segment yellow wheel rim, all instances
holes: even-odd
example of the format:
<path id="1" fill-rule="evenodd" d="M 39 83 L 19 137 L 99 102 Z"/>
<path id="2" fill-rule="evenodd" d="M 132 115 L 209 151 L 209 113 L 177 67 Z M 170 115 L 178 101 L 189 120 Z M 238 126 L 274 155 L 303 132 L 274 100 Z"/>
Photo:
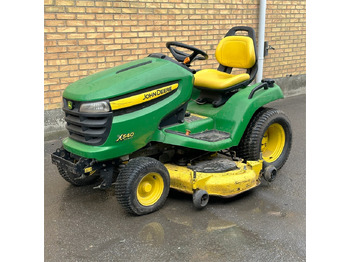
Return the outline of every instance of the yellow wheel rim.
<path id="1" fill-rule="evenodd" d="M 141 205 L 146 206 L 150 206 L 156 203 L 160 198 L 163 192 L 164 188 L 164 183 L 163 179 L 160 174 L 151 172 L 146 175 L 145 175 L 139 183 L 137 187 L 137 199 Z"/>
<path id="2" fill-rule="evenodd" d="M 261 144 L 261 149 L 263 160 L 270 163 L 276 161 L 280 156 L 283 150 L 285 143 L 285 132 L 283 128 L 280 124 L 275 123 L 271 125 L 270 125 L 264 134 Z"/>

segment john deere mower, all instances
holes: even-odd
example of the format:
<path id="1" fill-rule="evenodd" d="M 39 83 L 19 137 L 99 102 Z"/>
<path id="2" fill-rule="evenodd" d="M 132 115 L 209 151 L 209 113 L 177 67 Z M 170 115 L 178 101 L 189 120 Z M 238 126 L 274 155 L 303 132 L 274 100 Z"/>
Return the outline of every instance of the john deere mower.
<path id="1" fill-rule="evenodd" d="M 196 208 L 206 207 L 210 196 L 231 197 L 258 186 L 262 177 L 271 182 L 286 161 L 290 152 L 292 141 L 291 125 L 286 115 L 280 110 L 264 107 L 269 102 L 283 98 L 283 93 L 273 79 L 265 79 L 260 82 L 252 84 L 257 72 L 257 60 L 255 34 L 253 28 L 240 26 L 232 28 L 218 44 L 214 55 L 219 64 L 217 69 L 196 70 L 191 68 L 192 61 L 209 59 L 207 53 L 193 46 L 177 42 L 167 42 L 166 46 L 175 59 L 159 53 L 154 53 L 143 59 L 131 62 L 91 75 L 68 86 L 63 93 L 63 109 L 69 136 L 62 141 L 62 147 L 52 154 L 52 162 L 56 165 L 61 176 L 76 187 L 95 183 L 95 188 L 104 189 L 115 185 L 117 200 L 124 209 L 132 214 L 143 215 L 156 211 L 164 204 L 171 188 L 193 195 L 193 203 Z M 232 68 L 238 68 L 244 73 L 232 74 Z"/>

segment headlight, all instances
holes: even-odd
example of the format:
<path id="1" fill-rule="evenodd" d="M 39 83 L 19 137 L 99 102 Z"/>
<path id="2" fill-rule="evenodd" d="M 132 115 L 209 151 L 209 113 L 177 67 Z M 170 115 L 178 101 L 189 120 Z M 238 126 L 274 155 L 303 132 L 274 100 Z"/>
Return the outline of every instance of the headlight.
<path id="1" fill-rule="evenodd" d="M 99 101 L 101 102 L 97 102 L 85 103 L 81 104 L 80 108 L 80 112 L 87 113 L 97 113 L 108 112 L 110 111 L 110 107 L 108 102 L 106 101 Z"/>

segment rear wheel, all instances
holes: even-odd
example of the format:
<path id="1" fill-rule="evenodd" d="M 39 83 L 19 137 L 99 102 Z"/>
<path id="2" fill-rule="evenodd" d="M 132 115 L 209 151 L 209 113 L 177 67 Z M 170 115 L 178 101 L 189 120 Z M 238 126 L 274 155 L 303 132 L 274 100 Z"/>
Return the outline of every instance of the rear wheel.
<path id="1" fill-rule="evenodd" d="M 239 145 L 236 150 L 238 156 L 243 158 L 246 160 L 258 160 L 261 154 L 264 161 L 264 166 L 274 165 L 278 170 L 282 167 L 288 158 L 291 149 L 292 141 L 292 130 L 288 117 L 280 110 L 269 108 L 262 108 L 253 116 L 243 136 Z"/>
<path id="2" fill-rule="evenodd" d="M 152 158 L 146 157 L 139 157 L 129 161 L 125 168 L 121 170 L 116 182 L 116 195 L 119 202 L 127 212 L 137 215 L 144 215 L 155 211 L 163 206 L 168 195 L 170 186 L 170 178 L 167 170 L 162 163 Z"/>

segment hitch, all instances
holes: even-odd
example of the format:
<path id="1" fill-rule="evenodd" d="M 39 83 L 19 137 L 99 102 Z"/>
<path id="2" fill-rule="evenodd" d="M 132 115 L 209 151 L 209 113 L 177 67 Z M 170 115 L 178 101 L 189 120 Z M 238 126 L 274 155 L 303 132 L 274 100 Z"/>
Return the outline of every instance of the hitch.
<path id="1" fill-rule="evenodd" d="M 85 167 L 93 164 L 93 159 L 89 159 L 77 157 L 67 151 L 63 148 L 58 148 L 56 151 L 51 154 L 51 157 L 52 163 L 61 168 L 78 176 L 80 176 L 84 174 L 85 173 L 84 168 Z"/>
<path id="2" fill-rule="evenodd" d="M 96 172 L 99 172 L 99 176 L 103 179 L 102 180 L 101 184 L 93 188 L 96 189 L 100 189 L 104 190 L 111 186 L 116 179 L 116 174 L 114 171 L 116 164 L 120 163 L 115 160 L 111 160 L 103 162 L 99 162 L 93 159 L 89 159 L 81 157 L 76 156 L 70 153 L 63 148 L 59 148 L 55 152 L 51 154 L 52 163 L 56 165 L 66 171 L 74 174 L 74 180 L 78 181 L 82 181 L 92 175 Z"/>

